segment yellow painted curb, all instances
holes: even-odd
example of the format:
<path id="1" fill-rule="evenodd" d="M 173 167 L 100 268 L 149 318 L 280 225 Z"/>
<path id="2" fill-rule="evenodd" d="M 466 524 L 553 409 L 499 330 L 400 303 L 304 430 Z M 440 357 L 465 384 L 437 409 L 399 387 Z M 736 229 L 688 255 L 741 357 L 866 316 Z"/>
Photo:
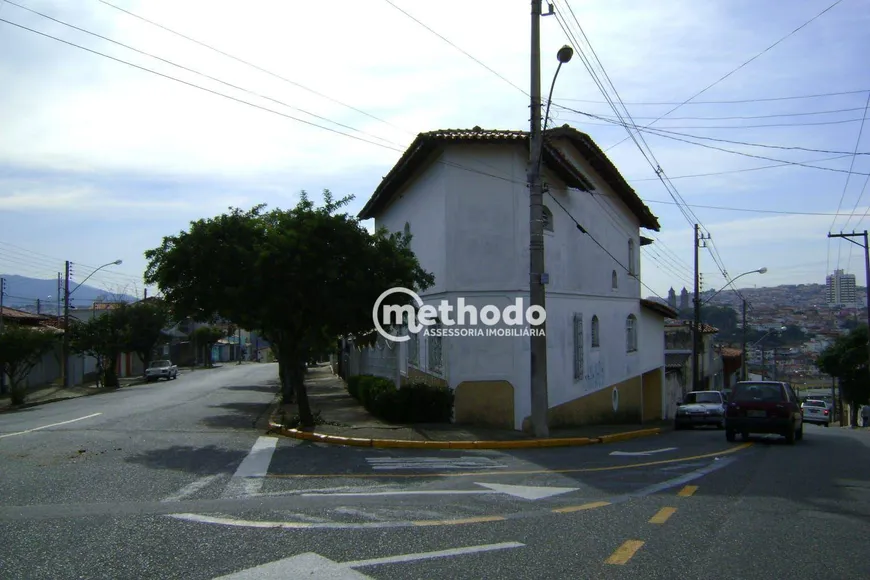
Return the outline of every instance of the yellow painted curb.
<path id="1" fill-rule="evenodd" d="M 533 439 L 506 441 L 425 441 L 355 438 L 285 428 L 279 424 L 270 422 L 270 431 L 289 437 L 297 439 L 332 444 L 362 447 L 418 449 L 520 449 L 582 446 L 611 443 L 660 434 L 661 428 L 646 429 L 608 435 L 592 438 L 585 437 L 569 438 Z"/>

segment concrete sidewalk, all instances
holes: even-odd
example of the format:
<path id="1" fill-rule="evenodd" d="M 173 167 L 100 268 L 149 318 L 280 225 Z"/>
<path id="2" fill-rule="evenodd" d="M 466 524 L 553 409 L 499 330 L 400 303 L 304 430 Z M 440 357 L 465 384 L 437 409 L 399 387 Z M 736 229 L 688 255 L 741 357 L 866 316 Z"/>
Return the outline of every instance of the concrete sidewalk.
<path id="1" fill-rule="evenodd" d="M 601 425 L 552 429 L 549 438 L 541 440 L 519 431 L 450 424 L 390 424 L 372 416 L 360 403 L 350 396 L 342 379 L 333 374 L 329 366 L 310 367 L 306 380 L 312 410 L 318 422 L 313 430 L 296 429 L 297 406 L 276 404 L 271 416 L 270 427 L 272 431 L 296 438 L 348 445 L 387 447 L 468 448 L 498 448 L 584 445 L 654 435 L 671 428 L 671 423 L 659 421 L 632 425 Z"/>

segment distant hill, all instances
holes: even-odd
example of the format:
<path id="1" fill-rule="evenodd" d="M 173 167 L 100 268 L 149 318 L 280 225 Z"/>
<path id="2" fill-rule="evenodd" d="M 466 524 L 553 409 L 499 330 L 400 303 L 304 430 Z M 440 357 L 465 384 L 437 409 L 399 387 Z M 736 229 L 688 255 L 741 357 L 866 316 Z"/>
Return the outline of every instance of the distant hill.
<path id="1" fill-rule="evenodd" d="M 7 289 L 4 299 L 4 306 L 35 311 L 37 298 L 41 301 L 41 310 L 45 313 L 56 312 L 58 295 L 57 280 L 53 279 L 46 280 L 15 275 L 1 274 L 6 279 Z M 76 289 L 70 301 L 72 307 L 83 308 L 89 308 L 95 301 L 106 300 L 118 300 L 128 302 L 138 300 L 135 296 L 124 294 L 117 295 L 112 292 L 92 286 L 83 285 Z M 71 290 L 75 289 L 75 284 L 71 284 Z"/>

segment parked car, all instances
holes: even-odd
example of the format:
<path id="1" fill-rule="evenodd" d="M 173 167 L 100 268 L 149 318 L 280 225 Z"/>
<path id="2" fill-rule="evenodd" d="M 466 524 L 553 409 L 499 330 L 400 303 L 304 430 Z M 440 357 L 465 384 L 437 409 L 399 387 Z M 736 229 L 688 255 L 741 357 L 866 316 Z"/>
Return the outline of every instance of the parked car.
<path id="1" fill-rule="evenodd" d="M 798 397 L 789 383 L 774 381 L 744 381 L 736 384 L 732 389 L 732 395 L 726 407 L 725 418 L 726 439 L 730 442 L 734 441 L 737 433 L 741 433 L 743 439 L 747 440 L 750 434 L 778 434 L 783 436 L 790 445 L 803 438 L 803 417 Z"/>
<path id="2" fill-rule="evenodd" d="M 695 426 L 715 426 L 722 430 L 725 426 L 724 410 L 725 400 L 722 393 L 718 391 L 694 391 L 686 394 L 682 402 L 678 403 L 674 427 L 679 430 L 686 427 L 691 428 Z"/>
<path id="3" fill-rule="evenodd" d="M 168 360 L 158 360 L 150 363 L 149 367 L 145 370 L 146 381 L 155 381 L 164 378 L 167 380 L 173 380 L 177 378 L 178 372 L 178 368 Z"/>
<path id="4" fill-rule="evenodd" d="M 812 400 L 808 399 L 801 405 L 803 418 L 804 422 L 822 425 L 829 428 L 831 421 L 831 411 L 828 404 L 824 401 L 820 400 Z"/>

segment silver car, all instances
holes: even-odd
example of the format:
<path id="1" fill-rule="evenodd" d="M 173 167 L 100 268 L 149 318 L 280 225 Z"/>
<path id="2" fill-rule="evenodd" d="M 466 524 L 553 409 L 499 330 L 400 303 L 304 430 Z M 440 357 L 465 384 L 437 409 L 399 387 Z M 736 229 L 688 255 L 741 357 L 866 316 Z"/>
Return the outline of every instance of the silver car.
<path id="1" fill-rule="evenodd" d="M 725 407 L 725 399 L 721 391 L 695 391 L 686 394 L 682 402 L 678 403 L 674 427 L 676 429 L 691 428 L 695 426 L 715 426 L 719 429 L 724 429 L 725 425 L 724 411 Z"/>
<path id="2" fill-rule="evenodd" d="M 804 422 L 822 425 L 829 428 L 831 421 L 831 410 L 826 402 L 821 400 L 805 400 L 801 406 L 802 414 Z"/>

